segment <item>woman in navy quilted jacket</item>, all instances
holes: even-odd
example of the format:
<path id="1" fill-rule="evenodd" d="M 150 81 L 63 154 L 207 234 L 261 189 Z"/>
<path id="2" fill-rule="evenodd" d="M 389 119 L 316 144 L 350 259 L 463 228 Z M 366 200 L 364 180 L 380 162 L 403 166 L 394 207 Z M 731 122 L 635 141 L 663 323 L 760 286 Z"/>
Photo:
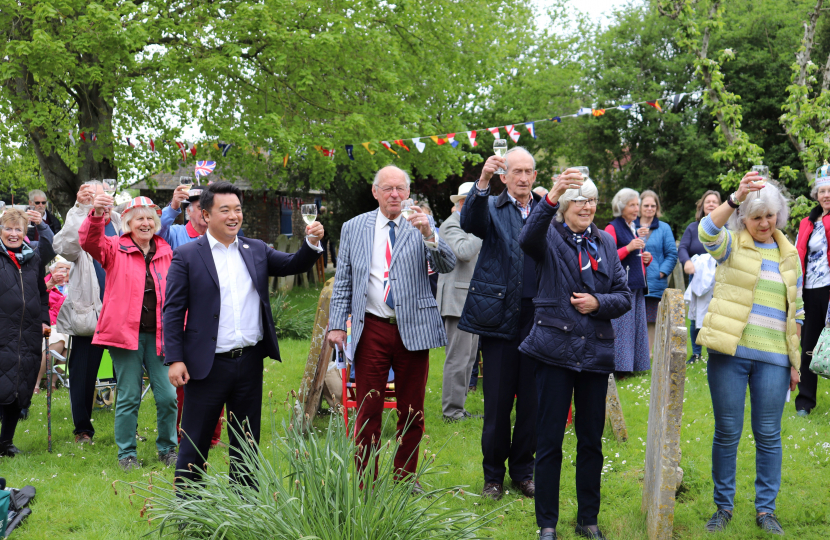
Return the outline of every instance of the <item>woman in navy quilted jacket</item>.
<path id="1" fill-rule="evenodd" d="M 519 239 L 521 249 L 536 261 L 537 289 L 533 328 L 520 347 L 521 352 L 536 360 L 536 381 L 538 402 L 537 429 L 538 436 L 535 471 L 536 489 L 535 505 L 540 540 L 555 540 L 559 512 L 559 487 L 565 426 L 572 395 L 578 419 L 575 426 L 578 443 L 576 467 L 578 509 L 576 531 L 579 537 L 605 539 L 598 527 L 602 463 L 602 436 L 605 419 L 605 400 L 608 377 L 615 369 L 614 329 L 610 321 L 630 311 L 632 295 L 627 286 L 625 272 L 617 256 L 615 239 L 592 223 L 599 195 L 596 186 L 588 179 L 583 183 L 581 174 L 575 169 L 569 169 L 557 178 L 551 191 L 533 209 Z M 575 200 L 580 186 L 586 200 Z"/>

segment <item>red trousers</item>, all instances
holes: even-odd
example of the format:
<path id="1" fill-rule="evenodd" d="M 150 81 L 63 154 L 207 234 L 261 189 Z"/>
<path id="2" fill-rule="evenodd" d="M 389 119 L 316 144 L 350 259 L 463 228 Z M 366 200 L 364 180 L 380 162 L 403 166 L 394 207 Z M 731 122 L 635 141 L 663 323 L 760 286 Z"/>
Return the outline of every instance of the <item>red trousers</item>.
<path id="1" fill-rule="evenodd" d="M 366 312 L 364 328 L 355 353 L 355 369 L 356 399 L 359 409 L 356 422 L 358 432 L 357 443 L 366 449 L 380 445 L 383 406 L 390 367 L 394 369 L 398 416 L 396 437 L 401 439 L 394 461 L 396 475 L 400 478 L 417 472 L 418 449 L 424 430 L 424 401 L 429 365 L 429 350 L 408 351 L 404 346 L 397 327 Z M 365 469 L 367 455 L 365 451 L 357 456 L 359 466 Z"/>
<path id="2" fill-rule="evenodd" d="M 184 399 L 184 387 L 177 387 L 176 389 L 178 410 L 177 415 L 176 428 L 176 432 L 178 436 L 178 442 L 181 443 L 181 435 L 180 426 L 182 415 Z M 224 415 L 224 410 L 220 415 L 220 417 L 211 440 L 211 447 L 215 446 L 221 441 L 222 425 L 222 419 Z"/>

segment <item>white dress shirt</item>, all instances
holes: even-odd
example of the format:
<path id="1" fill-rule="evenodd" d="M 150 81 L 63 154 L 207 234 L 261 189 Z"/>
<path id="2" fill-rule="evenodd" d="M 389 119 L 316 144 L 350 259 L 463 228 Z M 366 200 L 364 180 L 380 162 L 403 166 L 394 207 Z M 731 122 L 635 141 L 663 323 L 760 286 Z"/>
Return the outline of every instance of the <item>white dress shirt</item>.
<path id="1" fill-rule="evenodd" d="M 389 219 L 378 209 L 371 259 L 366 309 L 367 312 L 382 318 L 390 318 L 395 316 L 395 311 L 384 302 L 384 280 L 386 245 L 389 234 Z M 400 238 L 400 230 L 404 220 L 401 214 L 393 220 L 396 225 L 395 229 L 396 241 Z M 424 244 L 430 249 L 435 250 L 438 245 L 438 231 L 434 229 L 435 235 L 433 242 L 424 240 Z M 417 232 L 423 238 L 420 231 Z M 391 290 L 394 296 L 394 289 Z"/>
<path id="2" fill-rule="evenodd" d="M 237 237 L 227 248 L 206 231 L 206 237 L 209 243 L 219 282 L 221 301 L 216 349 L 216 353 L 223 353 L 231 350 L 256 345 L 263 337 L 263 330 L 260 298 L 240 251 L 240 243 Z"/>

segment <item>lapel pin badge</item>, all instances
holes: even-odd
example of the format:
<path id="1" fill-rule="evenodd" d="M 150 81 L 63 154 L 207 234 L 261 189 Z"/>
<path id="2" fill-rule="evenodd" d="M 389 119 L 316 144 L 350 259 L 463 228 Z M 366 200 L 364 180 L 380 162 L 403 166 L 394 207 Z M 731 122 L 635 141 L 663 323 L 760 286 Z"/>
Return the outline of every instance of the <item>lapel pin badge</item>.
<path id="1" fill-rule="evenodd" d="M 243 244 L 243 248 L 248 249 L 249 249 L 249 246 L 247 244 Z"/>

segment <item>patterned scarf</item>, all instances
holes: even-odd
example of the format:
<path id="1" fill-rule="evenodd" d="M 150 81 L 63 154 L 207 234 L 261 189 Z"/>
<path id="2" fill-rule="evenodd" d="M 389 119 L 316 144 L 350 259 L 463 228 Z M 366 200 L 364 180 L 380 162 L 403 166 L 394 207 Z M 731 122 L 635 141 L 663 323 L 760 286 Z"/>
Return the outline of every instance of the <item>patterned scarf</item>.
<path id="1" fill-rule="evenodd" d="M 567 224 L 563 223 L 565 229 L 569 231 L 572 235 L 577 247 L 579 264 L 581 271 L 580 273 L 582 282 L 590 292 L 595 292 L 595 285 L 593 272 L 597 271 L 602 261 L 598 254 L 598 248 L 590 234 L 591 230 L 590 225 L 583 233 L 575 233 L 570 230 Z"/>
<path id="2" fill-rule="evenodd" d="M 19 269 L 27 261 L 34 256 L 34 252 L 28 244 L 24 241 L 21 247 L 21 253 L 10 252 L 4 244 L 0 241 L 0 248 L 16 265 Z"/>

